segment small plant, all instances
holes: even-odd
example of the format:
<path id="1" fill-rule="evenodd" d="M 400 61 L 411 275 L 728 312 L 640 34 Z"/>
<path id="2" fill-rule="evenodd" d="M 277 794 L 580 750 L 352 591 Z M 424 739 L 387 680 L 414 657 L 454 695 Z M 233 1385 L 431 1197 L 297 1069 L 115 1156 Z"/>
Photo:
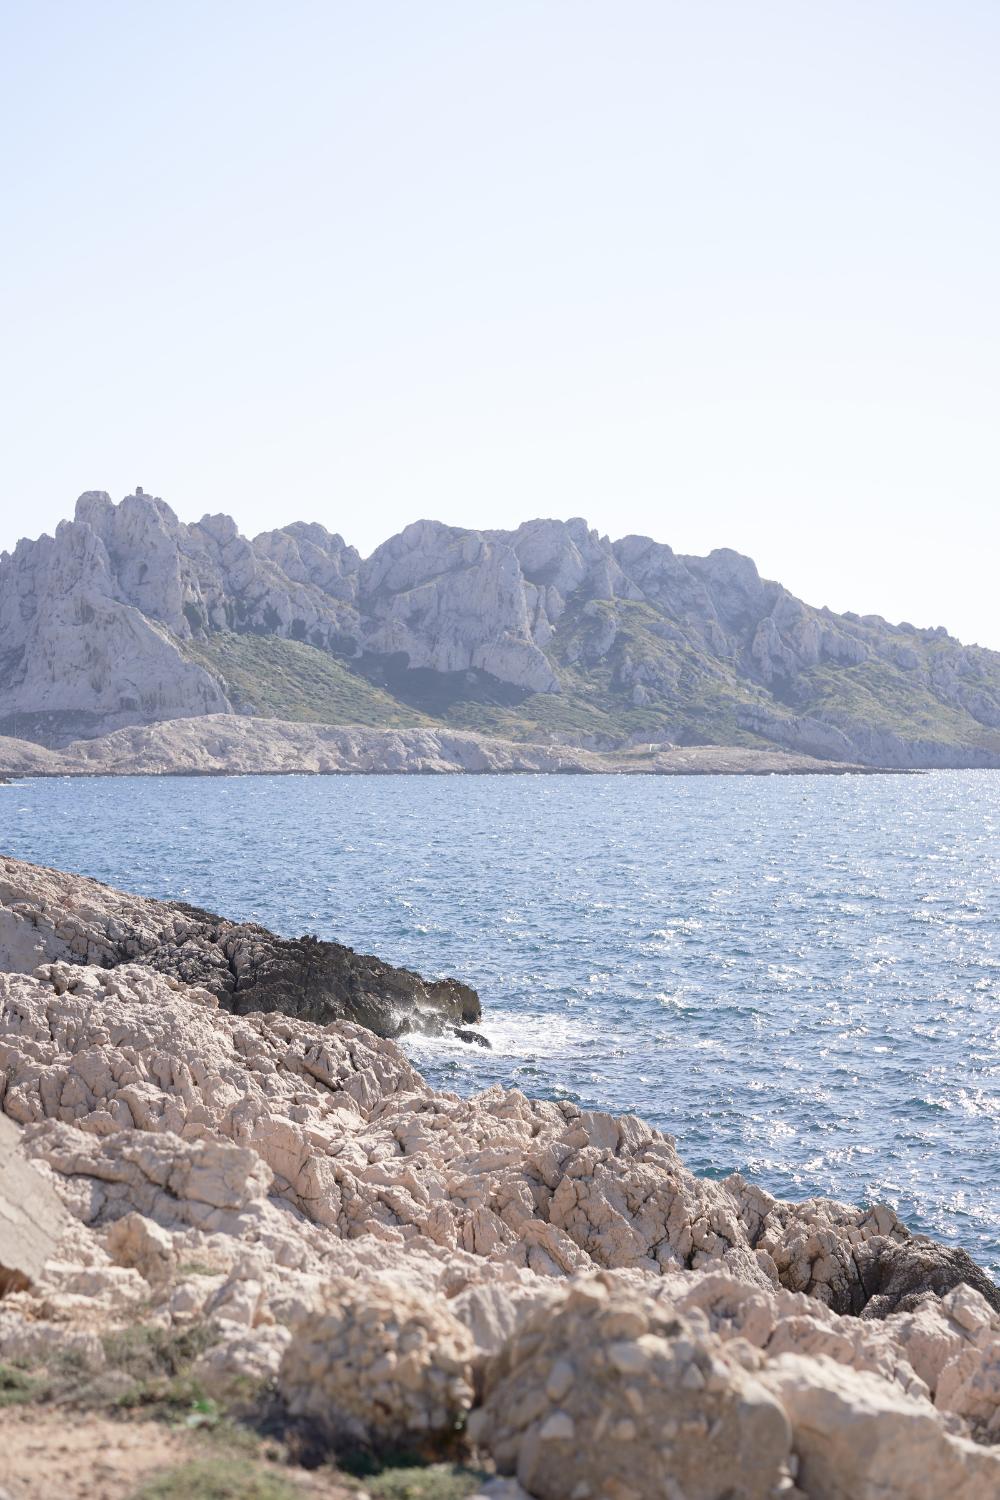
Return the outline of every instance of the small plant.
<path id="1" fill-rule="evenodd" d="M 169 1377 L 163 1376 L 151 1376 L 137 1381 L 117 1394 L 111 1404 L 119 1410 L 128 1411 L 146 1408 L 149 1414 L 167 1421 L 186 1421 L 192 1425 L 209 1426 L 213 1423 L 208 1413 L 215 1413 L 215 1404 L 205 1394 L 199 1383 L 188 1376 Z M 199 1420 L 190 1422 L 192 1415 Z"/>
<path id="2" fill-rule="evenodd" d="M 107 1333 L 102 1340 L 108 1366 L 141 1379 L 156 1376 L 176 1377 L 184 1373 L 196 1359 L 217 1340 L 218 1332 L 209 1324 L 196 1324 L 178 1333 L 150 1324 L 135 1324 Z"/>
<path id="3" fill-rule="evenodd" d="M 426 1467 L 390 1467 L 373 1477 L 365 1480 L 365 1487 L 374 1500 L 464 1500 L 478 1490 L 486 1476 L 480 1471 L 449 1464 L 434 1464 Z"/>
<path id="4" fill-rule="evenodd" d="M 262 1463 L 251 1463 L 244 1459 L 221 1456 L 190 1461 L 145 1482 L 129 1500 L 302 1500 L 302 1489 Z"/>
<path id="5" fill-rule="evenodd" d="M 21 1404 L 31 1401 L 39 1390 L 40 1382 L 25 1372 L 7 1364 L 0 1362 L 0 1407 Z"/>
<path id="6" fill-rule="evenodd" d="M 406 1452 L 375 1454 L 366 1449 L 338 1456 L 338 1467 L 363 1482 L 365 1490 L 374 1500 L 463 1500 L 477 1491 L 488 1476 L 481 1470 L 447 1462 L 429 1463 L 417 1454 Z"/>

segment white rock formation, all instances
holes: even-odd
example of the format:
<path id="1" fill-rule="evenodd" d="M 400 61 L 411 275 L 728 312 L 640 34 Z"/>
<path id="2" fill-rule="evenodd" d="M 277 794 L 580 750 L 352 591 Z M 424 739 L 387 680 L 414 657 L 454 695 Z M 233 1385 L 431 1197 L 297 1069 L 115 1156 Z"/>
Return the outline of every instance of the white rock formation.
<path id="1" fill-rule="evenodd" d="M 466 1415 L 470 1437 L 539 1500 L 645 1500 L 649 1495 L 774 1500 L 993 1500 L 1000 1487 L 1000 1295 L 968 1258 L 910 1235 L 885 1205 L 863 1211 L 820 1200 L 784 1205 L 740 1179 L 700 1180 L 684 1167 L 671 1141 L 634 1117 L 612 1117 L 494 1087 L 470 1100 L 429 1089 L 395 1044 L 347 1022 L 322 1027 L 279 1014 L 230 1015 L 208 992 L 132 960 L 109 970 L 84 961 L 99 906 L 93 885 L 7 863 L 1 940 L 10 970 L 0 974 L 0 1109 L 19 1131 L 19 1148 L 57 1192 L 69 1216 L 59 1245 L 30 1288 L 0 1302 L 0 1360 L 40 1366 L 69 1349 L 84 1369 L 107 1358 L 96 1331 L 145 1320 L 170 1331 L 208 1324 L 215 1334 L 196 1371 L 210 1389 L 277 1378 L 291 1407 L 327 1434 L 427 1440 Z M 59 932 L 84 943 L 74 962 L 44 957 Z M 46 912 L 14 896 L 48 879 Z M 122 927 L 137 920 L 136 898 L 121 897 Z"/>
<path id="2" fill-rule="evenodd" d="M 9 1119 L 0 1113 L 0 1296 L 10 1290 L 29 1286 L 51 1256 L 64 1227 L 64 1215 L 59 1201 L 49 1185 L 26 1162 L 20 1150 L 20 1133 Z"/>
<path id="3" fill-rule="evenodd" d="M 703 558 L 677 556 L 665 545 L 633 535 L 612 543 L 578 519 L 529 521 L 511 532 L 470 530 L 420 520 L 386 542 L 366 560 L 323 526 L 296 523 L 247 540 L 225 514 L 182 524 L 163 501 L 138 492 L 115 506 L 104 492 L 86 492 L 55 537 L 23 542 L 0 560 L 0 726 L 52 745 L 138 723 L 226 711 L 256 712 L 247 695 L 197 655 L 219 632 L 293 640 L 363 666 L 392 691 L 435 714 L 456 694 L 481 692 L 514 708 L 527 694 L 573 694 L 581 735 L 605 734 L 600 743 L 619 743 L 647 729 L 627 714 L 644 708 L 666 736 L 673 721 L 695 725 L 695 738 L 746 732 L 798 753 L 891 766 L 1000 764 L 1000 655 L 954 642 L 944 633 L 806 606 L 778 584 L 761 579 L 752 560 L 722 548 Z M 600 713 L 588 729 L 590 699 L 610 692 L 613 699 L 605 733 Z"/>
<path id="4" fill-rule="evenodd" d="M 405 653 L 410 666 L 446 673 L 478 669 L 515 686 L 538 692 L 558 692 L 559 684 L 551 663 L 532 639 L 533 598 L 529 598 L 515 551 L 504 541 L 422 520 L 412 525 L 378 549 L 362 568 L 360 579 L 362 607 L 371 623 L 364 636 L 368 649 L 384 654 Z"/>
<path id="5" fill-rule="evenodd" d="M 3 644 L 0 673 L 0 711 L 4 715 L 58 716 L 80 725 L 160 719 L 228 710 L 229 704 L 218 682 L 203 668 L 184 659 L 167 625 L 144 613 L 121 595 L 106 544 L 88 523 L 60 524 L 55 537 L 19 543 L 13 554 L 0 556 L 0 640 Z"/>
<path id="6" fill-rule="evenodd" d="M 541 773 L 706 774 L 835 774 L 865 768 L 784 751 L 702 746 L 653 745 L 622 752 L 598 752 L 561 745 L 523 743 L 447 729 L 383 730 L 286 722 L 234 715 L 212 714 L 120 729 L 100 738 L 76 740 L 59 750 L 0 736 L 0 775 L 272 774 L 405 773 L 421 774 L 535 772 Z"/>
<path id="7" fill-rule="evenodd" d="M 543 1306 L 527 1317 L 486 1371 L 484 1402 L 472 1417 L 471 1435 L 488 1445 L 502 1470 L 515 1473 L 525 1490 L 545 1500 L 613 1495 L 619 1500 L 645 1500 L 645 1496 L 682 1494 L 689 1500 L 715 1500 L 722 1495 L 738 1495 L 743 1500 L 765 1500 L 789 1488 L 792 1432 L 781 1402 L 712 1334 L 696 1329 L 665 1300 L 606 1275 L 574 1283 L 554 1306 Z"/>
<path id="8" fill-rule="evenodd" d="M 474 1338 L 448 1307 L 404 1286 L 382 1287 L 378 1282 L 360 1283 L 336 1277 L 324 1289 L 322 1297 L 309 1318 L 301 1322 L 285 1350 L 279 1373 L 279 1385 L 293 1416 L 312 1418 L 333 1444 L 393 1443 L 448 1437 L 473 1403 Z"/>

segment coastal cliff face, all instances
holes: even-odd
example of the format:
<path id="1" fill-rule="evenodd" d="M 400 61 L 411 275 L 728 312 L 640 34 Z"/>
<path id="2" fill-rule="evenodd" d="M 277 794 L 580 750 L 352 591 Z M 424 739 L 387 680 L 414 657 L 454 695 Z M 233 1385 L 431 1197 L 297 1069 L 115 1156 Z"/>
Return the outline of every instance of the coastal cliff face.
<path id="1" fill-rule="evenodd" d="M 312 1453 L 413 1444 L 426 1456 L 448 1451 L 513 1475 L 536 1500 L 646 1500 L 653 1494 L 700 1500 L 988 1500 L 1000 1490 L 1000 1293 L 968 1256 L 910 1233 L 885 1204 L 859 1210 L 826 1200 L 782 1203 L 738 1176 L 700 1180 L 683 1165 L 672 1140 L 634 1117 L 616 1117 L 495 1087 L 469 1100 L 430 1090 L 394 1043 L 343 1019 L 324 1025 L 302 1018 L 290 996 L 268 1009 L 234 1014 L 226 989 L 159 957 L 165 929 L 184 947 L 185 908 L 118 895 L 88 881 L 5 860 L 0 895 L 0 1107 L 18 1129 L 14 1153 L 62 1202 L 66 1221 L 50 1224 L 50 1252 L 0 1303 L 0 1367 L 19 1371 L 38 1422 L 70 1366 L 75 1399 L 125 1400 L 117 1357 L 144 1339 L 211 1400 L 232 1400 L 310 1439 Z"/>
<path id="2" fill-rule="evenodd" d="M 105 493 L 82 495 L 73 521 L 0 557 L 0 732 L 52 745 L 134 724 L 220 713 L 386 728 L 441 724 L 517 740 L 550 740 L 598 750 L 649 741 L 781 748 L 793 753 L 886 766 L 1000 765 L 1000 654 L 959 644 L 944 632 L 810 607 L 759 575 L 751 559 L 723 549 L 695 559 L 645 537 L 603 538 L 580 521 L 527 521 L 514 532 L 473 531 L 420 520 L 365 559 L 321 525 L 298 523 L 247 540 L 223 514 L 185 525 L 162 500 L 138 493 L 115 505 Z"/>

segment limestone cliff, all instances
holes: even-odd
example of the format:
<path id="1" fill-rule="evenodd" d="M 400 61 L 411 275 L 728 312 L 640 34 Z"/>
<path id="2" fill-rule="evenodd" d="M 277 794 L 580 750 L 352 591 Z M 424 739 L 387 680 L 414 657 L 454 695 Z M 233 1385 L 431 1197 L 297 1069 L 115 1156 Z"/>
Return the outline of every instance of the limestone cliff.
<path id="1" fill-rule="evenodd" d="M 185 525 L 163 501 L 138 492 L 115 506 L 105 493 L 89 492 L 79 499 L 74 520 L 0 558 L 0 732 L 52 745 L 130 725 L 219 713 L 387 728 L 439 724 L 498 736 L 605 749 L 650 742 L 781 747 L 799 754 L 885 766 L 1000 765 L 1000 653 L 962 645 L 943 631 L 810 607 L 759 575 L 751 560 L 723 548 L 704 558 L 678 556 L 664 544 L 633 535 L 613 542 L 577 521 L 528 521 L 512 532 L 470 530 L 419 520 L 365 559 L 321 525 L 296 523 L 248 540 L 224 514 Z"/>

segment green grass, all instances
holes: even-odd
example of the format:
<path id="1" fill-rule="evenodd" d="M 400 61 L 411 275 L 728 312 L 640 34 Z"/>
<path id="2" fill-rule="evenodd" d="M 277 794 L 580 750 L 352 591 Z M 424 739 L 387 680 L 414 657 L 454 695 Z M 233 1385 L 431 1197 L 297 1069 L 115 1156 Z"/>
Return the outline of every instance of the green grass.
<path id="1" fill-rule="evenodd" d="M 183 651 L 221 679 L 229 696 L 245 710 L 251 704 L 256 715 L 303 722 L 380 727 L 407 727 L 430 723 L 426 715 L 401 703 L 354 672 L 341 661 L 316 647 L 276 637 L 219 633 L 197 642 L 184 642 Z"/>
<path id="2" fill-rule="evenodd" d="M 979 724 L 963 710 L 943 702 L 924 687 L 888 663 L 875 659 L 850 667 L 825 666 L 812 669 L 804 678 L 809 694 L 805 701 L 804 711 L 836 723 L 838 719 L 849 720 L 896 733 L 905 738 L 923 738 L 955 746 L 980 746 L 1000 751 L 1000 732 Z"/>
<path id="3" fill-rule="evenodd" d="M 98 1370 L 88 1369 L 76 1350 L 57 1350 L 41 1366 L 27 1370 L 0 1363 L 0 1407 L 17 1404 L 58 1405 L 81 1410 L 104 1410 L 124 1413 L 140 1410 L 162 1420 L 186 1420 L 191 1425 L 213 1424 L 218 1411 L 189 1371 L 196 1360 L 218 1336 L 210 1325 L 196 1325 L 177 1334 L 153 1325 L 134 1324 L 109 1332 L 102 1337 L 106 1366 Z M 257 1393 L 235 1392 L 241 1400 L 252 1399 Z"/>
<path id="4" fill-rule="evenodd" d="M 525 741 L 591 742 L 606 749 L 639 739 L 770 748 L 773 743 L 740 727 L 748 707 L 785 717 L 813 716 L 849 731 L 860 725 L 951 747 L 1000 751 L 1000 730 L 986 728 L 964 709 L 945 702 L 933 685 L 919 680 L 958 650 L 955 643 L 923 630 L 886 635 L 882 626 L 860 623 L 851 628 L 874 654 L 856 666 L 825 662 L 769 689 L 749 676 L 748 663 L 709 648 L 697 619 L 671 615 L 644 600 L 570 600 L 547 650 L 562 691 L 518 696 L 472 674 L 415 674 L 367 680 L 360 663 L 350 664 L 308 644 L 270 637 L 221 633 L 181 648 L 221 678 L 237 706 L 260 715 L 307 722 L 391 728 L 441 725 Z M 1000 659 L 994 653 L 966 651 L 967 687 L 1000 702 Z M 633 703 L 629 667 L 642 670 L 646 702 Z M 918 666 L 904 669 L 892 656 L 903 647 L 913 653 Z M 604 655 L 598 649 L 612 622 L 617 633 Z M 812 612 L 823 629 L 831 619 Z"/>
<path id="5" fill-rule="evenodd" d="M 34 1399 L 39 1390 L 41 1383 L 38 1379 L 21 1370 L 4 1363 L 0 1363 L 0 1408 L 27 1403 Z"/>
<path id="6" fill-rule="evenodd" d="M 450 1465 L 432 1465 L 425 1469 L 399 1469 L 387 1470 L 377 1477 L 365 1481 L 365 1487 L 375 1500 L 464 1500 L 479 1488 L 485 1476 L 469 1469 Z"/>
<path id="7" fill-rule="evenodd" d="M 360 1478 L 366 1492 L 375 1500 L 462 1500 L 475 1493 L 488 1476 L 481 1470 L 450 1463 L 425 1464 L 416 1459 L 411 1462 L 400 1459 L 382 1464 L 376 1459 L 369 1458 L 366 1462 L 344 1463 L 345 1470 Z"/>
<path id="8" fill-rule="evenodd" d="M 242 1457 L 213 1456 L 192 1460 L 147 1481 L 132 1495 L 131 1500 L 302 1500 L 302 1489 L 277 1471 L 263 1463 L 250 1461 Z"/>

